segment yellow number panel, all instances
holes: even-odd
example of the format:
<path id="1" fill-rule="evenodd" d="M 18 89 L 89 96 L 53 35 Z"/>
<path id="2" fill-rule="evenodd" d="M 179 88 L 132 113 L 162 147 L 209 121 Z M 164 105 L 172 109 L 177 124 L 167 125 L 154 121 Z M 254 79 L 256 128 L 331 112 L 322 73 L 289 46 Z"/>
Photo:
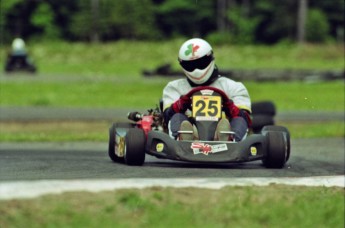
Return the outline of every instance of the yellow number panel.
<path id="1" fill-rule="evenodd" d="M 193 96 L 193 100 L 192 105 L 193 105 L 192 112 L 192 116 L 197 119 L 202 120 L 219 120 L 217 119 L 221 117 L 222 110 L 221 109 L 221 97 L 219 96 L 211 96 L 195 95 L 197 96 Z"/>

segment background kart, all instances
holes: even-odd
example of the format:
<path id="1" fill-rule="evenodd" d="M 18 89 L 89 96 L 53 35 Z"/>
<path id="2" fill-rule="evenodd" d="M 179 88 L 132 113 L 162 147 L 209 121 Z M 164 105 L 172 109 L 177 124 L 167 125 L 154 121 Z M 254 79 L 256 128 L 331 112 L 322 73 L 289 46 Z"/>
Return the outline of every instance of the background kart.
<path id="1" fill-rule="evenodd" d="M 109 130 L 109 143 L 108 154 L 112 161 L 117 162 L 140 166 L 145 162 L 145 153 L 159 158 L 190 162 L 209 163 L 237 163 L 261 160 L 266 168 L 283 168 L 290 155 L 290 134 L 287 128 L 273 125 L 276 112 L 274 104 L 268 101 L 258 102 L 252 104 L 252 114 L 253 124 L 247 137 L 243 140 L 239 142 L 231 141 L 214 141 L 213 137 L 220 116 L 222 99 L 229 99 L 223 92 L 215 88 L 206 86 L 207 87 L 198 87 L 187 94 L 193 101 L 192 120 L 199 133 L 199 140 L 179 141 L 172 138 L 168 135 L 166 126 L 163 120 L 162 105 L 162 101 L 159 108 L 151 109 L 144 115 L 137 112 L 132 112 L 128 114 L 128 118 L 135 122 L 121 123 L 113 123 Z M 233 132 L 221 132 L 225 134 L 233 134 Z M 200 102 L 196 104 L 196 100 Z"/>
<path id="2" fill-rule="evenodd" d="M 36 67 L 31 60 L 27 55 L 28 54 L 20 54 L 12 55 L 14 54 L 9 54 L 6 61 L 5 68 L 5 72 L 9 73 L 21 71 L 25 71 L 30 73 L 34 73 L 37 71 Z"/>

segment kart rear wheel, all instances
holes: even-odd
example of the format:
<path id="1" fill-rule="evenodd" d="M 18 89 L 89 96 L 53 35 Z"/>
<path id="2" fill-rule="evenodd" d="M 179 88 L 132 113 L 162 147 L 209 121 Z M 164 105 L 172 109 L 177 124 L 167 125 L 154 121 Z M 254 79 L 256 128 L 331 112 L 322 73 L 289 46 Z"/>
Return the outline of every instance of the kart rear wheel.
<path id="1" fill-rule="evenodd" d="M 266 158 L 264 159 L 263 160 L 263 164 L 268 168 L 283 168 L 286 162 L 287 154 L 287 147 L 286 143 L 284 139 L 284 135 L 282 132 L 276 131 L 269 131 L 266 136 L 268 141 L 267 154 Z"/>
<path id="2" fill-rule="evenodd" d="M 123 128 L 133 128 L 133 124 L 129 123 L 113 123 L 109 130 L 109 137 L 108 150 L 108 154 L 112 161 L 115 162 L 123 163 L 124 161 L 124 157 L 120 157 L 115 154 L 116 138 L 116 129 L 120 127 Z"/>
<path id="3" fill-rule="evenodd" d="M 288 161 L 290 156 L 291 147 L 290 138 L 290 133 L 288 129 L 286 127 L 282 126 L 265 126 L 264 128 L 263 126 L 262 132 L 267 131 L 275 131 L 284 132 L 284 138 L 287 145 L 287 150 L 286 161 Z"/>
<path id="4" fill-rule="evenodd" d="M 265 115 L 274 116 L 276 113 L 276 108 L 273 102 L 269 101 L 260 101 L 258 102 L 253 102 L 252 105 L 252 114 L 255 115 Z"/>
<path id="5" fill-rule="evenodd" d="M 252 128 L 254 133 L 259 133 L 263 128 L 264 127 L 268 125 L 274 125 L 274 117 L 269 115 L 259 114 L 255 115 L 252 115 Z"/>
<path id="6" fill-rule="evenodd" d="M 258 102 L 253 102 L 252 105 L 252 129 L 254 133 L 259 133 L 264 126 L 270 125 L 274 125 L 274 117 L 276 113 L 276 109 L 274 103 L 270 101 L 262 101 Z"/>
<path id="7" fill-rule="evenodd" d="M 131 128 L 127 133 L 125 139 L 125 146 L 124 159 L 126 164 L 132 166 L 142 166 L 145 160 L 145 152 L 146 138 L 145 134 L 143 130 L 138 128 Z"/>

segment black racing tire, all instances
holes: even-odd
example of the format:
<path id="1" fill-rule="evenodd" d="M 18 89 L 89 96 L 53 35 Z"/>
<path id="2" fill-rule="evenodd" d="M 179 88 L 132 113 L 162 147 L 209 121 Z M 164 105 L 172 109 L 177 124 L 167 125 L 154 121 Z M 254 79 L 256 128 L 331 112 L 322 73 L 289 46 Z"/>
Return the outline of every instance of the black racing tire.
<path id="1" fill-rule="evenodd" d="M 254 133 L 259 133 L 262 129 L 265 126 L 270 125 L 274 125 L 274 120 L 273 116 L 269 115 L 259 114 L 255 115 L 252 115 L 252 128 Z"/>
<path id="2" fill-rule="evenodd" d="M 286 148 L 286 143 L 284 139 L 284 135 L 283 132 L 275 131 L 271 131 L 266 133 L 266 135 L 268 143 L 267 150 L 267 154 L 265 159 L 263 159 L 263 164 L 264 164 L 266 168 L 273 168 L 277 169 L 279 168 L 283 168 L 286 162 L 286 155 L 287 157 Z"/>
<path id="3" fill-rule="evenodd" d="M 36 67 L 32 66 L 28 68 L 28 71 L 32 73 L 36 73 L 37 69 L 36 71 Z"/>
<path id="4" fill-rule="evenodd" d="M 146 138 L 145 134 L 143 130 L 138 128 L 133 128 L 128 131 L 125 138 L 125 148 L 124 159 L 126 164 L 132 166 L 142 166 L 145 160 L 145 152 Z"/>
<path id="5" fill-rule="evenodd" d="M 274 116 L 276 113 L 276 108 L 273 102 L 269 101 L 260 101 L 258 102 L 253 102 L 251 107 L 252 111 L 252 115 L 265 115 Z"/>
<path id="6" fill-rule="evenodd" d="M 290 157 L 291 149 L 291 144 L 290 133 L 288 129 L 286 127 L 282 126 L 265 126 L 264 128 L 263 126 L 262 132 L 274 131 L 283 132 L 284 132 L 284 138 L 287 146 L 287 150 L 286 161 L 288 161 Z"/>
<path id="7" fill-rule="evenodd" d="M 120 127 L 127 128 L 132 128 L 134 127 L 133 124 L 129 123 L 113 123 L 111 127 L 109 129 L 109 137 L 108 150 L 108 154 L 110 158 L 113 162 L 124 163 L 124 157 L 120 157 L 115 154 L 115 149 L 116 133 L 116 129 Z"/>

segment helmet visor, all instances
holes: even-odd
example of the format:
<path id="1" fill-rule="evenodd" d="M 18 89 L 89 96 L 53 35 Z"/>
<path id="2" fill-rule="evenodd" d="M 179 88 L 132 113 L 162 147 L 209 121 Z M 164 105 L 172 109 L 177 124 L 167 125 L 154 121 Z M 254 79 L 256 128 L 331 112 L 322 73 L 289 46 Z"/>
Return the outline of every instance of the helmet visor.
<path id="1" fill-rule="evenodd" d="M 211 63 L 214 58 L 213 59 L 213 55 L 206 55 L 201 58 L 194 60 L 189 61 L 181 60 L 180 59 L 180 64 L 186 71 L 191 72 L 195 70 L 196 69 L 200 69 L 200 70 L 204 69 Z"/>

